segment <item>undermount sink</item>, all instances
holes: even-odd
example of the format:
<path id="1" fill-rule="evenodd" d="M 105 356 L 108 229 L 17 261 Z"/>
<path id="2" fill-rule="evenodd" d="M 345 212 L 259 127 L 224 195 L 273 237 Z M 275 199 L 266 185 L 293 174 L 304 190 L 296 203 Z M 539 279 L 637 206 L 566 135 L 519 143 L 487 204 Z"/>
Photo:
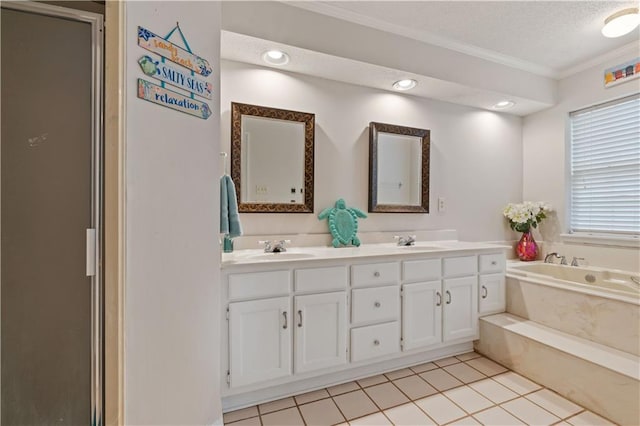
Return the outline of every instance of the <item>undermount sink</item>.
<path id="1" fill-rule="evenodd" d="M 247 257 L 248 259 L 257 260 L 287 260 L 304 259 L 317 257 L 312 254 L 306 253 L 284 252 L 274 252 L 272 253 L 264 253 L 253 255 Z"/>
<path id="2" fill-rule="evenodd" d="M 442 249 L 441 247 L 424 245 L 414 245 L 410 246 L 396 246 L 397 250 L 416 251 L 440 250 Z"/>

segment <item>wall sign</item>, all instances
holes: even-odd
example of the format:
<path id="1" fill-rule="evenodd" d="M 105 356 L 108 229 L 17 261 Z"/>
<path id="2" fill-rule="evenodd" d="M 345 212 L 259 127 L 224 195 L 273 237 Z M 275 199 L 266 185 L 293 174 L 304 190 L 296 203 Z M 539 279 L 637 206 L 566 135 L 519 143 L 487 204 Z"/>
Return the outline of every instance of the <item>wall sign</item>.
<path id="1" fill-rule="evenodd" d="M 176 67 L 158 61 L 154 61 L 152 57 L 145 55 L 138 60 L 138 62 L 144 74 L 193 93 L 208 99 L 212 99 L 212 84 L 197 76 L 190 72 L 186 72 Z"/>
<path id="2" fill-rule="evenodd" d="M 193 99 L 189 97 L 162 87 L 142 79 L 138 79 L 138 98 L 185 113 L 201 118 L 206 120 L 212 113 L 207 103 Z"/>
<path id="3" fill-rule="evenodd" d="M 138 45 L 171 61 L 198 73 L 205 77 L 209 76 L 212 72 L 212 68 L 207 60 L 191 53 L 187 45 L 188 51 L 167 40 L 173 32 L 173 30 L 165 39 L 146 29 L 138 26 Z M 179 29 L 178 25 L 175 27 Z"/>
<path id="4" fill-rule="evenodd" d="M 604 71 L 604 79 L 605 87 L 613 86 L 640 77 L 640 57 L 607 69 Z"/>

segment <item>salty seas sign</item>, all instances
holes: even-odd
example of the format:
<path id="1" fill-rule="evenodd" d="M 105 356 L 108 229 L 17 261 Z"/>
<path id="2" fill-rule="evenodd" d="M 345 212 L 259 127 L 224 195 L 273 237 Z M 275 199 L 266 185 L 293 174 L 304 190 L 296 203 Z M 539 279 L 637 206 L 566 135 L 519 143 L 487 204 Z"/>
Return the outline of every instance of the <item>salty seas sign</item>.
<path id="1" fill-rule="evenodd" d="M 212 99 L 212 84 L 199 77 L 194 75 L 189 71 L 184 71 L 178 67 L 174 67 L 159 61 L 154 61 L 152 57 L 145 55 L 138 60 L 138 62 L 144 74 L 193 93 L 208 99 Z"/>
<path id="2" fill-rule="evenodd" d="M 144 28 L 139 26 L 138 29 L 138 45 L 154 53 L 156 53 L 168 59 L 173 62 L 183 66 L 200 74 L 205 77 L 209 76 L 212 72 L 212 68 L 207 60 L 196 55 L 184 49 Z"/>
<path id="3" fill-rule="evenodd" d="M 161 81 L 160 86 L 143 79 L 138 79 L 138 98 L 206 120 L 211 114 L 211 110 L 208 104 L 195 98 L 195 94 L 207 99 L 212 99 L 212 84 L 205 80 L 212 72 L 212 68 L 207 60 L 193 53 L 178 23 L 164 38 L 142 27 L 138 26 L 138 45 L 163 57 L 161 61 L 154 60 L 153 56 L 143 55 L 138 62 L 144 74 Z M 177 32 L 181 36 L 185 49 L 169 41 L 172 35 Z M 186 91 L 188 96 L 165 88 L 165 83 Z M 181 66 L 176 66 L 166 63 L 166 59 Z"/>
<path id="4" fill-rule="evenodd" d="M 211 115 L 211 111 L 207 103 L 199 101 L 146 81 L 142 79 L 138 79 L 138 98 L 182 112 L 204 119 L 206 119 Z"/>

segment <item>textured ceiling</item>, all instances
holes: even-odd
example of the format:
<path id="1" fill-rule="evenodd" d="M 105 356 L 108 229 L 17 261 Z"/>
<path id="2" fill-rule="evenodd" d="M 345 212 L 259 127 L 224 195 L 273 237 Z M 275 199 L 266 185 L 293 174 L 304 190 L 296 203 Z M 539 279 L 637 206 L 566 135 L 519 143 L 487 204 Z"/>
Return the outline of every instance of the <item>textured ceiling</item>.
<path id="1" fill-rule="evenodd" d="M 468 53 L 474 50 L 480 57 L 493 58 L 506 64 L 520 62 L 519 67 L 550 76 L 564 74 L 595 57 L 638 41 L 640 37 L 640 29 L 618 39 L 607 39 L 599 33 L 605 18 L 614 12 L 629 7 L 638 7 L 638 1 L 628 1 L 345 1 L 335 2 L 316 1 L 312 2 L 286 2 L 289 4 L 373 27 Z"/>

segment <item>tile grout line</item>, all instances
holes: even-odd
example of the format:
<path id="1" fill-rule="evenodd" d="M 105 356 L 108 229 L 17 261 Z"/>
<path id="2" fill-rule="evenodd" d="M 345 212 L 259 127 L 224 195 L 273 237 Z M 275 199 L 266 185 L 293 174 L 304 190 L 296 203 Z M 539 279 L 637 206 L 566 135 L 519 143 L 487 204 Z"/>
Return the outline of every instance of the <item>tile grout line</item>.
<path id="1" fill-rule="evenodd" d="M 459 420 L 465 417 L 470 417 L 481 423 L 475 416 L 476 415 L 492 409 L 498 407 L 519 420 L 522 421 L 519 416 L 506 409 L 501 405 L 517 400 L 521 398 L 541 409 L 545 412 L 559 419 L 554 425 L 572 418 L 587 412 L 592 413 L 590 410 L 569 400 L 551 389 L 541 385 L 538 383 L 476 352 L 477 356 L 464 361 L 454 356 L 458 361 L 451 364 L 440 366 L 433 362 L 436 368 L 418 373 L 410 367 L 404 367 L 412 373 L 392 380 L 384 373 L 378 374 L 385 378 L 385 381 L 367 386 L 363 386 L 356 380 L 344 383 L 354 383 L 357 388 L 350 391 L 334 395 L 329 394 L 328 388 L 322 388 L 312 392 L 324 390 L 328 396 L 324 396 L 318 399 L 300 404 L 295 397 L 301 395 L 295 395 L 281 399 L 291 398 L 295 402 L 293 406 L 279 409 L 262 414 L 258 404 L 255 405 L 258 415 L 236 420 L 231 424 L 248 420 L 257 417 L 261 426 L 264 425 L 263 416 L 282 411 L 295 407 L 305 425 L 308 425 L 300 408 L 302 405 L 306 405 L 325 400 L 330 399 L 346 422 L 349 422 L 380 413 L 392 424 L 394 424 L 384 411 L 409 404 L 413 404 L 431 420 L 438 424 L 415 402 L 419 400 L 435 396 L 440 394 L 453 404 L 462 410 L 465 416 L 451 420 L 448 424 Z M 370 413 L 348 420 L 344 413 L 334 398 L 340 396 L 350 394 L 361 390 L 379 411 Z M 543 390 L 547 390 L 560 398 L 564 399 L 580 408 L 580 410 L 563 418 L 527 397 Z M 464 386 L 468 387 L 472 391 L 491 402 L 492 405 L 473 413 L 469 412 L 443 393 L 451 390 L 460 388 Z M 408 401 L 389 407 L 383 410 L 376 402 L 366 391 L 366 389 L 387 383 L 391 383 L 393 387 L 399 391 Z M 394 381 L 407 378 L 412 376 L 416 376 L 424 382 L 435 389 L 436 393 L 415 399 L 408 396 Z M 517 394 L 513 398 L 505 400 L 499 403 L 494 402 L 484 394 L 468 385 L 489 379 L 494 383 L 507 389 L 511 392 Z M 510 387 L 495 380 L 496 376 L 512 373 L 527 380 L 535 384 L 539 388 L 521 394 Z M 428 372 L 437 370 L 439 369 L 462 383 L 449 389 L 441 390 L 436 388 L 427 380 L 420 375 Z M 444 368 L 462 363 L 483 375 L 482 378 L 468 382 L 464 382 L 452 373 L 449 372 Z M 501 366 L 507 370 L 505 371 L 489 375 L 470 365 L 466 362 L 479 358 L 484 358 Z M 610 419 L 602 418 L 610 422 Z"/>

